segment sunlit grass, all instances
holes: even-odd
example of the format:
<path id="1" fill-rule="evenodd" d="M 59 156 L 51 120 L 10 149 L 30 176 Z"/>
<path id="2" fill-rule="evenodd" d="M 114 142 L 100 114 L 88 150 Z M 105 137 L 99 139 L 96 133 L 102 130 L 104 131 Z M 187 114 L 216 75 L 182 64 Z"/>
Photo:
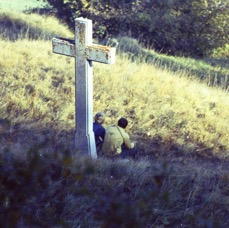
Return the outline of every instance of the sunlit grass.
<path id="1" fill-rule="evenodd" d="M 47 3 L 45 1 L 41 0 L 22 0 L 24 1 L 18 0 L 9 0 L 11 1 L 5 0 L 1 0 L 0 5 L 0 9 L 9 11 L 20 12 L 34 8 L 41 7 L 45 6 Z"/>
<path id="2" fill-rule="evenodd" d="M 107 116 L 105 127 L 115 124 L 120 116 L 126 116 L 130 122 L 128 130 L 132 136 L 141 144 L 142 139 L 150 141 L 159 134 L 165 147 L 174 144 L 189 147 L 194 151 L 199 150 L 210 149 L 221 156 L 228 156 L 229 144 L 228 140 L 229 124 L 228 119 L 229 96 L 227 92 L 217 88 L 208 87 L 194 79 L 187 72 L 173 73 L 168 70 L 161 70 L 158 66 L 130 61 L 127 56 L 118 56 L 115 65 L 105 65 L 94 62 L 94 111 L 104 111 Z M 1 88 L 1 113 L 2 117 L 11 119 L 13 123 L 36 120 L 38 125 L 43 126 L 47 124 L 58 126 L 61 132 L 61 126 L 68 126 L 69 130 L 74 128 L 74 111 L 75 107 L 74 98 L 74 59 L 52 53 L 52 42 L 23 40 L 12 43 L 5 41 L 1 41 L 0 45 L 2 52 L 0 63 L 2 67 Z M 141 146 L 150 153 L 151 148 L 146 144 Z"/>
<path id="3" fill-rule="evenodd" d="M 111 121 L 107 121 L 114 122 L 119 116 L 128 116 L 131 121 L 131 131 L 138 133 L 150 134 L 150 137 L 160 134 L 164 140 L 171 140 L 180 144 L 187 145 L 194 145 L 198 148 L 198 144 L 204 144 L 207 148 L 211 148 L 215 151 L 220 151 L 223 146 L 224 152 L 229 149 L 228 138 L 229 127 L 228 116 L 229 98 L 228 93 L 216 88 L 211 88 L 191 78 L 191 76 L 184 72 L 178 73 L 172 73 L 167 70 L 161 70 L 154 66 L 142 63 L 140 64 L 134 63 L 124 58 L 119 58 L 115 66 L 97 66 L 99 71 L 95 73 L 95 104 L 98 99 L 99 110 L 106 110 Z"/>
<path id="4" fill-rule="evenodd" d="M 41 15 L 35 14 L 27 14 L 15 12 L 0 11 L 0 23 L 1 24 L 0 31 L 0 37 L 9 40 L 14 40 L 27 38 L 28 39 L 50 39 L 55 36 L 64 36 L 68 38 L 72 37 L 73 33 L 67 29 L 66 25 L 62 24 L 62 23 L 52 16 Z"/>
<path id="5" fill-rule="evenodd" d="M 120 37 L 116 39 L 119 43 L 118 47 L 118 51 L 128 53 L 131 59 L 135 61 L 146 62 L 157 66 L 161 69 L 167 70 L 171 72 L 180 72 L 184 71 L 186 76 L 190 75 L 193 77 L 195 77 L 205 83 L 209 86 L 217 86 L 226 89 L 228 89 L 229 84 L 228 80 L 229 64 L 225 54 L 229 52 L 227 46 L 218 50 L 215 50 L 215 54 L 209 58 L 197 59 L 185 57 L 171 56 L 155 52 L 153 49 L 146 49 L 141 46 L 137 41 L 128 37 Z M 108 44 L 111 43 L 112 45 L 112 39 L 108 40 Z"/>

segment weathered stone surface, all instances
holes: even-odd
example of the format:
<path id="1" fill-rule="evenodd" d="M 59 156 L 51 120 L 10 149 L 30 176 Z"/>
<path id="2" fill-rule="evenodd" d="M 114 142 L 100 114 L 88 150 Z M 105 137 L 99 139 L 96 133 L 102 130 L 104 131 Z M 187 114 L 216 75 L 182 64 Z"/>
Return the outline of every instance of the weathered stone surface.
<path id="1" fill-rule="evenodd" d="M 93 74 L 92 61 L 100 62 L 107 64 L 113 64 L 115 61 L 115 56 L 116 48 L 110 47 L 100 45 L 92 44 L 92 21 L 87 19 L 81 18 L 76 18 L 75 21 L 75 40 L 65 39 L 66 38 L 57 37 L 53 38 L 52 42 L 53 46 L 53 52 L 59 54 L 75 57 L 75 74 L 76 96 L 76 120 L 75 143 L 75 148 L 84 154 L 90 154 L 93 158 L 97 158 L 93 127 Z"/>

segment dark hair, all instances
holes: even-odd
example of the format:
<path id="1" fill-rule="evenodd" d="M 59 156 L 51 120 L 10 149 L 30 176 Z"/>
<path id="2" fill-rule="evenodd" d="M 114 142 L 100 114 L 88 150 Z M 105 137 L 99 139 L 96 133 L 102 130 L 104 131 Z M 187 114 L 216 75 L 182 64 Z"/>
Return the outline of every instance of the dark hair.
<path id="1" fill-rule="evenodd" d="M 123 128 L 124 130 L 128 124 L 128 123 L 127 119 L 123 118 L 120 118 L 118 121 L 118 126 Z"/>

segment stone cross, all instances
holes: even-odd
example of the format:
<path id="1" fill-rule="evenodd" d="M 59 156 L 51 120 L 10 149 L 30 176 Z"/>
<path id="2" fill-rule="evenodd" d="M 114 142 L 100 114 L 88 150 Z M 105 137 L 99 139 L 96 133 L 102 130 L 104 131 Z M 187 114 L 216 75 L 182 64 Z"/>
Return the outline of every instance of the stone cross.
<path id="1" fill-rule="evenodd" d="M 75 127 L 75 148 L 84 154 L 88 154 L 92 156 L 92 158 L 97 158 L 94 134 L 93 129 L 93 84 L 92 61 L 100 62 L 107 64 L 113 64 L 115 61 L 115 55 L 116 49 L 112 47 L 102 46 L 103 45 L 92 44 L 92 21 L 88 19 L 81 18 L 77 18 L 75 21 L 75 36 L 74 40 L 64 39 L 66 38 L 57 37 L 53 38 L 52 41 L 53 52 L 55 53 L 73 57 L 75 57 L 75 97 L 76 108 L 75 115 L 76 120 Z"/>

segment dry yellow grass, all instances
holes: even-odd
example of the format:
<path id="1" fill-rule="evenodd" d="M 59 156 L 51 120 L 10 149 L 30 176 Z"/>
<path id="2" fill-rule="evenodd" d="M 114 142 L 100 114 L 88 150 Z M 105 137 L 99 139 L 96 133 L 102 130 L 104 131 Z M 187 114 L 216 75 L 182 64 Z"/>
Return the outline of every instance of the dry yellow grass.
<path id="1" fill-rule="evenodd" d="M 53 16 L 42 15 L 34 14 L 27 14 L 11 11 L 13 12 L 3 11 L 0 8 L 0 25 L 1 23 L 0 32 L 0 38 L 2 37 L 5 39 L 13 40 L 26 38 L 31 39 L 50 39 L 55 36 L 64 36 L 69 38 L 73 36 L 73 34 L 67 27 L 67 26 L 62 23 Z"/>
<path id="2" fill-rule="evenodd" d="M 115 65 L 105 65 L 94 62 L 94 112 L 103 111 L 107 114 L 106 126 L 116 123 L 119 117 L 124 116 L 128 118 L 130 122 L 128 130 L 134 139 L 139 141 L 140 145 L 150 152 L 152 148 L 148 145 L 157 135 L 162 138 L 161 143 L 165 146 L 176 144 L 197 151 L 211 150 L 221 156 L 228 156 L 229 146 L 228 136 L 229 128 L 229 96 L 227 92 L 216 88 L 207 87 L 206 85 L 194 80 L 184 72 L 174 74 L 166 70 L 162 70 L 155 66 L 142 63 L 132 62 L 125 56 L 118 56 Z M 35 126 L 43 126 L 52 125 L 59 129 L 64 128 L 70 130 L 74 128 L 74 59 L 67 57 L 53 54 L 51 42 L 21 40 L 13 43 L 5 41 L 0 42 L 1 54 L 0 58 L 1 72 L 1 117 L 10 118 L 12 123 L 23 122 L 36 123 Z"/>
<path id="3" fill-rule="evenodd" d="M 151 137 L 159 134 L 165 140 L 172 141 L 180 144 L 198 148 L 198 145 L 202 145 L 200 149 L 211 148 L 216 152 L 225 153 L 228 157 L 229 142 L 228 144 L 229 130 L 228 112 L 229 104 L 229 97 L 228 93 L 216 88 L 211 88 L 193 79 L 184 72 L 174 74 L 168 71 L 161 70 L 152 65 L 134 63 L 124 58 L 119 57 L 116 64 L 112 66 L 96 66 L 95 77 L 95 106 L 97 110 L 105 110 L 108 115 L 108 119 L 109 123 L 113 123 L 121 116 L 127 116 L 131 121 L 131 125 L 130 130 L 136 133 L 142 133 Z"/>

